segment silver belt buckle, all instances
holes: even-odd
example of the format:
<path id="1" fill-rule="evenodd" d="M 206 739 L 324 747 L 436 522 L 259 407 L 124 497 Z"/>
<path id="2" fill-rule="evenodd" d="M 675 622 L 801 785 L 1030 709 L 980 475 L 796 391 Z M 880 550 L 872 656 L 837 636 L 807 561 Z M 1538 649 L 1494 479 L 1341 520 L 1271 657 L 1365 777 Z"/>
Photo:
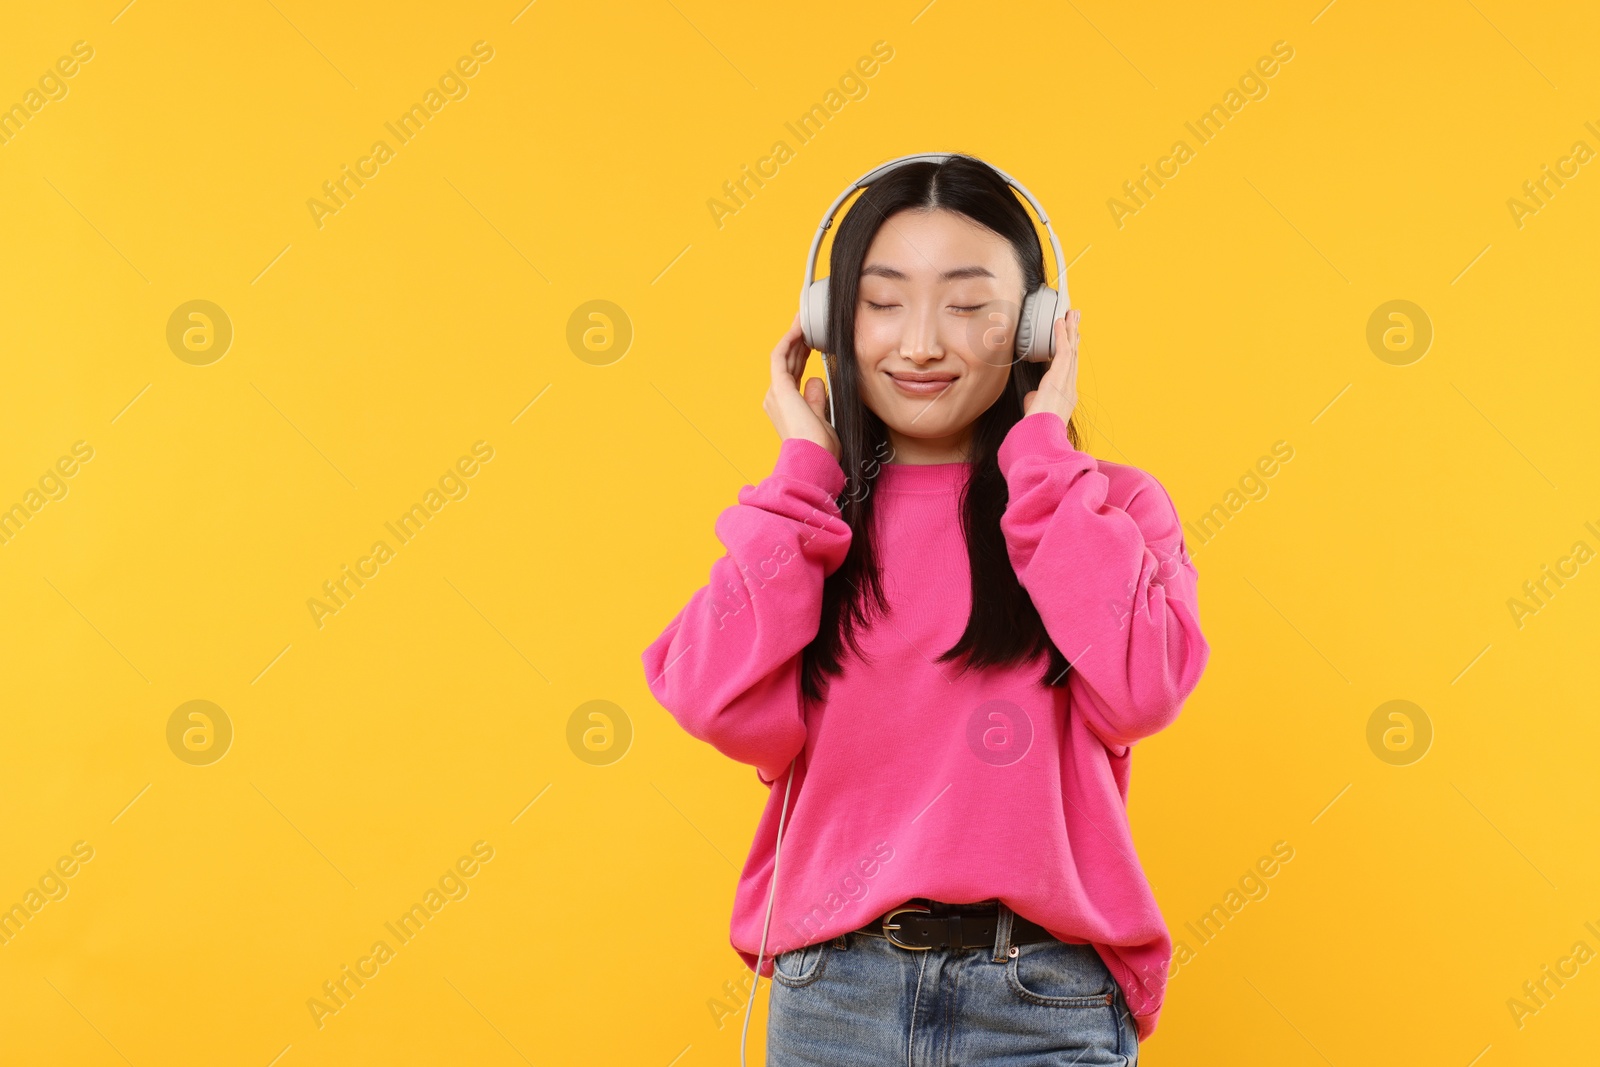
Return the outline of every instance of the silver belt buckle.
<path id="1" fill-rule="evenodd" d="M 907 912 L 918 912 L 927 913 L 931 911 L 930 907 L 923 905 L 909 905 L 894 909 L 883 917 L 882 924 L 885 938 L 893 944 L 904 949 L 916 951 L 929 949 L 933 946 L 921 946 L 906 944 L 897 940 L 890 931 L 900 929 L 901 925 L 891 921 L 900 914 Z"/>

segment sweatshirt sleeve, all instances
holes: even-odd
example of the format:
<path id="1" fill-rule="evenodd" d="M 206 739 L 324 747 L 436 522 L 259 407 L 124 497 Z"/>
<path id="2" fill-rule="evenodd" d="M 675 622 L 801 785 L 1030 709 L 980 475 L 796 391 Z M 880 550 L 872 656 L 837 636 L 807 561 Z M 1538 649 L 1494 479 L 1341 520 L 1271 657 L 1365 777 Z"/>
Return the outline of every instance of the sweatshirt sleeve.
<path id="1" fill-rule="evenodd" d="M 847 479 L 831 452 L 810 440 L 790 438 L 782 441 L 773 473 L 758 485 L 741 487 L 737 504 L 720 513 L 714 529 L 727 552 L 711 566 L 710 578 L 641 656 L 650 692 L 687 732 L 735 760 L 755 766 L 763 782 L 775 780 L 804 745 L 806 729 L 800 706 L 799 656 L 819 630 L 824 579 L 843 565 L 852 535 L 836 503 Z"/>
<path id="2" fill-rule="evenodd" d="M 1120 750 L 1171 725 L 1199 680 L 1210 654 L 1199 624 L 1196 569 L 1189 558 L 1174 503 L 1159 482 L 1147 473 L 1126 468 L 1139 482 L 1117 494 L 1120 506 L 1108 502 L 1112 481 L 1092 456 L 1073 448 L 1060 415 L 1037 411 L 1012 426 L 997 455 L 1010 492 L 1001 524 L 1011 562 L 1053 641 L 1072 665 L 1068 686 L 1072 707 L 1083 714 L 1090 729 L 1109 749 Z"/>

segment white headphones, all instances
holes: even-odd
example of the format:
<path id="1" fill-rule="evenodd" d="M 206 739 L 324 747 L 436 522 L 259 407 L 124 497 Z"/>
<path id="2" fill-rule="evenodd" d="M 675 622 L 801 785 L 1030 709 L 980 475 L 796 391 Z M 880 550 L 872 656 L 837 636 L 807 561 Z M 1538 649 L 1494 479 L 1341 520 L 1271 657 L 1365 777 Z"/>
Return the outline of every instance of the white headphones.
<path id="1" fill-rule="evenodd" d="M 829 278 L 813 279 L 821 242 L 842 202 L 857 190 L 902 167 L 916 162 L 945 162 L 957 153 L 921 153 L 902 156 L 872 169 L 849 186 L 833 202 L 814 234 L 808 254 L 800 300 L 800 319 L 805 340 L 811 348 L 824 354 L 823 365 L 828 397 L 828 421 L 834 424 L 833 389 L 828 366 L 836 350 L 827 334 L 829 318 Z M 1014 348 L 1019 361 L 1046 362 L 1054 356 L 1053 320 L 1071 306 L 1067 288 L 1065 262 L 1060 242 L 1041 204 L 1023 185 L 1001 170 L 988 166 L 1033 207 L 1049 238 L 1058 274 L 1057 287 L 1042 284 L 1025 298 L 1020 309 Z"/>
<path id="2" fill-rule="evenodd" d="M 851 184 L 833 201 L 811 241 L 799 306 L 803 336 L 810 347 L 824 354 L 823 365 L 827 387 L 829 423 L 834 423 L 833 388 L 827 365 L 834 354 L 827 335 L 829 279 L 813 280 L 820 244 L 842 202 L 852 193 L 903 166 L 922 161 L 944 162 L 956 153 L 925 153 L 902 156 L 874 168 Z M 990 168 L 1029 203 L 1047 232 L 1059 276 L 1056 288 L 1042 284 L 1025 298 L 1020 310 L 1015 345 L 1018 360 L 1044 363 L 1054 356 L 1053 319 L 1071 307 L 1066 281 L 1065 262 L 1060 243 L 1040 202 L 1017 181 L 990 164 Z M 759 987 L 760 967 L 764 956 L 777 884 L 782 838 L 797 756 L 789 765 L 775 843 L 772 877 L 754 981 L 746 1008 L 740 1047 L 741 1067 L 745 1064 L 745 1046 L 752 1005 Z"/>

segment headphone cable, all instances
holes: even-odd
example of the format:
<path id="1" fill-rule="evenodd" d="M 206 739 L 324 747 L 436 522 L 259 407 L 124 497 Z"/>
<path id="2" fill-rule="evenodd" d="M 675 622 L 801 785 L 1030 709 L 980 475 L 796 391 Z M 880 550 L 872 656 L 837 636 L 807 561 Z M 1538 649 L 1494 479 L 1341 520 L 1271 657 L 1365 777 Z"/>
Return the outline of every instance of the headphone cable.
<path id="1" fill-rule="evenodd" d="M 777 885 L 778 872 L 781 855 L 781 841 L 797 755 L 790 763 L 775 844 L 774 865 L 767 909 L 750 998 L 747 1002 L 744 1021 L 741 1033 L 740 1056 L 741 1067 L 746 1067 L 745 1048 L 752 1007 L 759 986 L 761 962 L 763 958 Z"/>

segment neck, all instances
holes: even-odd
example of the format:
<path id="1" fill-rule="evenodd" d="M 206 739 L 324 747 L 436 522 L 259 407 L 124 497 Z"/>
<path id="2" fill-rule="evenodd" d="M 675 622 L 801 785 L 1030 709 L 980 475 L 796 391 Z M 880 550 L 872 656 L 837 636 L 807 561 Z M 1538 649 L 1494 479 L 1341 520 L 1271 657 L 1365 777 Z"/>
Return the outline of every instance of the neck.
<path id="1" fill-rule="evenodd" d="M 907 436 L 890 427 L 886 427 L 892 452 L 889 462 L 910 465 L 925 465 L 962 462 L 968 462 L 972 436 L 971 426 L 967 426 L 957 433 L 942 438 L 921 438 Z"/>

